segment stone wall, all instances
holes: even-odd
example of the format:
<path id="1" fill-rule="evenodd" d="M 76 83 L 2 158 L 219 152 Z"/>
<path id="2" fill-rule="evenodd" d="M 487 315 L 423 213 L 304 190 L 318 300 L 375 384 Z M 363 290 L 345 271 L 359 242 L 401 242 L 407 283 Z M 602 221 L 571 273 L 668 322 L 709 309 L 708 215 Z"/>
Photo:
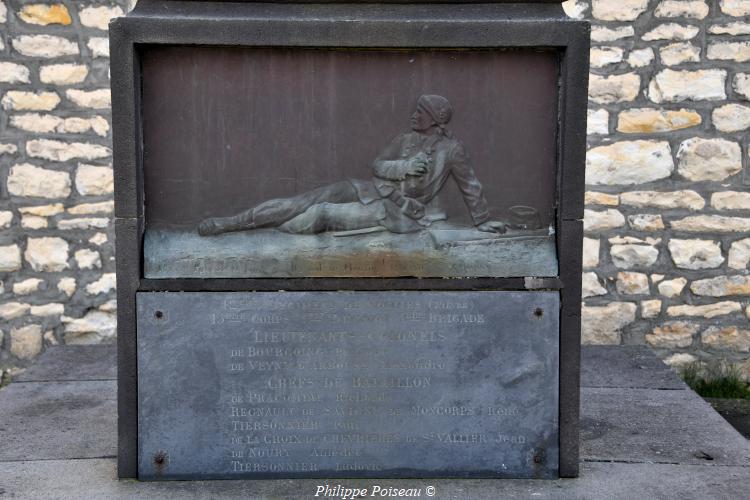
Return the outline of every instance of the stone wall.
<path id="1" fill-rule="evenodd" d="M 0 280 L 0 373 L 6 381 L 16 368 L 25 366 L 46 346 L 61 343 L 89 343 L 112 340 L 115 334 L 115 293 L 110 112 L 108 22 L 112 16 L 122 15 L 128 7 L 127 0 L 104 2 L 0 0 Z"/>
<path id="2" fill-rule="evenodd" d="M 591 68 L 589 94 L 585 228 L 583 342 L 598 344 L 648 344 L 672 365 L 720 356 L 740 364 L 750 378 L 750 334 L 748 297 L 750 293 L 750 209 L 748 141 L 750 130 L 750 0 L 581 0 L 566 2 L 565 7 L 570 16 L 592 20 Z"/>
<path id="3" fill-rule="evenodd" d="M 750 376 L 750 334 L 748 297 L 750 293 L 750 208 L 748 143 L 750 130 L 750 0 L 572 0 L 564 4 L 570 15 L 593 20 L 587 174 L 583 342 L 614 344 L 648 343 L 673 365 L 699 358 L 723 357 L 742 363 Z M 0 311 L 0 376 L 28 364 L 47 344 L 111 341 L 115 334 L 114 271 L 110 111 L 107 22 L 130 8 L 131 0 L 100 2 L 0 0 Z"/>

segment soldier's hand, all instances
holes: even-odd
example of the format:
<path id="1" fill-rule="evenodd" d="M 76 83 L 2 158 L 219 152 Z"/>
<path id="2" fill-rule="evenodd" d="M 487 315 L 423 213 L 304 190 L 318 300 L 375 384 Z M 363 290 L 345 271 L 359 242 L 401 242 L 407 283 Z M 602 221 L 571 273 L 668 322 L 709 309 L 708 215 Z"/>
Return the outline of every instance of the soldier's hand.
<path id="1" fill-rule="evenodd" d="M 508 226 L 506 223 L 499 221 L 494 221 L 490 220 L 476 226 L 476 230 L 487 232 L 494 232 L 500 234 L 507 232 Z"/>
<path id="2" fill-rule="evenodd" d="M 421 176 L 428 172 L 428 166 L 430 161 L 426 154 L 421 152 L 416 155 L 410 159 L 406 160 L 406 175 L 415 176 Z"/>

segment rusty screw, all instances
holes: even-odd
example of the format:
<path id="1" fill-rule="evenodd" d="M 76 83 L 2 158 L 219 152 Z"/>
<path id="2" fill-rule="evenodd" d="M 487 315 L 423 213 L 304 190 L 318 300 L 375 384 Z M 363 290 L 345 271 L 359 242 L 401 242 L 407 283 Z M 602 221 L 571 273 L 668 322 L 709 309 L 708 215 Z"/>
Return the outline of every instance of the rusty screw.
<path id="1" fill-rule="evenodd" d="M 534 315 L 537 317 L 542 317 L 544 313 L 543 309 L 542 309 L 538 307 L 534 310 Z"/>
<path id="2" fill-rule="evenodd" d="M 162 319 L 164 317 L 164 313 L 162 311 L 158 310 L 154 313 L 155 318 L 158 320 Z"/>

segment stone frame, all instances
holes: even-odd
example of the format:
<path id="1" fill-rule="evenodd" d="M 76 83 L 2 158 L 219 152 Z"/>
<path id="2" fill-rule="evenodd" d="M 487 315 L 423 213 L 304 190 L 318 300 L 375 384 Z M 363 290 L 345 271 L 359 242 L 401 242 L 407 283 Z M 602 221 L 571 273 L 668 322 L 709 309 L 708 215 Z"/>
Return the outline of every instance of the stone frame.
<path id="1" fill-rule="evenodd" d="M 579 423 L 580 334 L 582 234 L 589 41 L 589 22 L 571 20 L 564 14 L 557 0 L 539 0 L 532 5 L 474 5 L 420 4 L 387 5 L 337 4 L 304 6 L 295 4 L 178 2 L 164 9 L 164 0 L 144 0 L 126 17 L 116 19 L 110 27 L 116 229 L 118 324 L 118 477 L 137 478 L 137 427 L 136 292 L 141 291 L 410 290 L 555 290 L 561 293 L 559 399 L 560 448 L 559 471 L 560 477 L 577 477 L 579 468 Z M 558 50 L 560 65 L 557 177 L 556 243 L 560 272 L 557 278 L 466 278 L 446 280 L 439 278 L 351 278 L 143 279 L 143 249 L 144 215 L 140 110 L 140 46 L 150 44 L 178 44 L 243 46 L 386 48 L 552 48 Z"/>

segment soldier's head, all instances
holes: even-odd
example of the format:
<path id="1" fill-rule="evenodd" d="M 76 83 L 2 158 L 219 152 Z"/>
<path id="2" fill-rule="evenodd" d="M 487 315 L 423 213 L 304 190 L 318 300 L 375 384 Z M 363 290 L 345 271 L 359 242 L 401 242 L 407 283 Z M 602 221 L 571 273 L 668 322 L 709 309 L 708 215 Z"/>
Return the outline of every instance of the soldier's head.
<path id="1" fill-rule="evenodd" d="M 446 98 L 438 95 L 423 95 L 418 98 L 416 110 L 412 115 L 410 120 L 412 129 L 419 132 L 426 132 L 434 127 L 443 130 L 445 125 L 450 121 L 453 112 L 452 107 Z"/>

